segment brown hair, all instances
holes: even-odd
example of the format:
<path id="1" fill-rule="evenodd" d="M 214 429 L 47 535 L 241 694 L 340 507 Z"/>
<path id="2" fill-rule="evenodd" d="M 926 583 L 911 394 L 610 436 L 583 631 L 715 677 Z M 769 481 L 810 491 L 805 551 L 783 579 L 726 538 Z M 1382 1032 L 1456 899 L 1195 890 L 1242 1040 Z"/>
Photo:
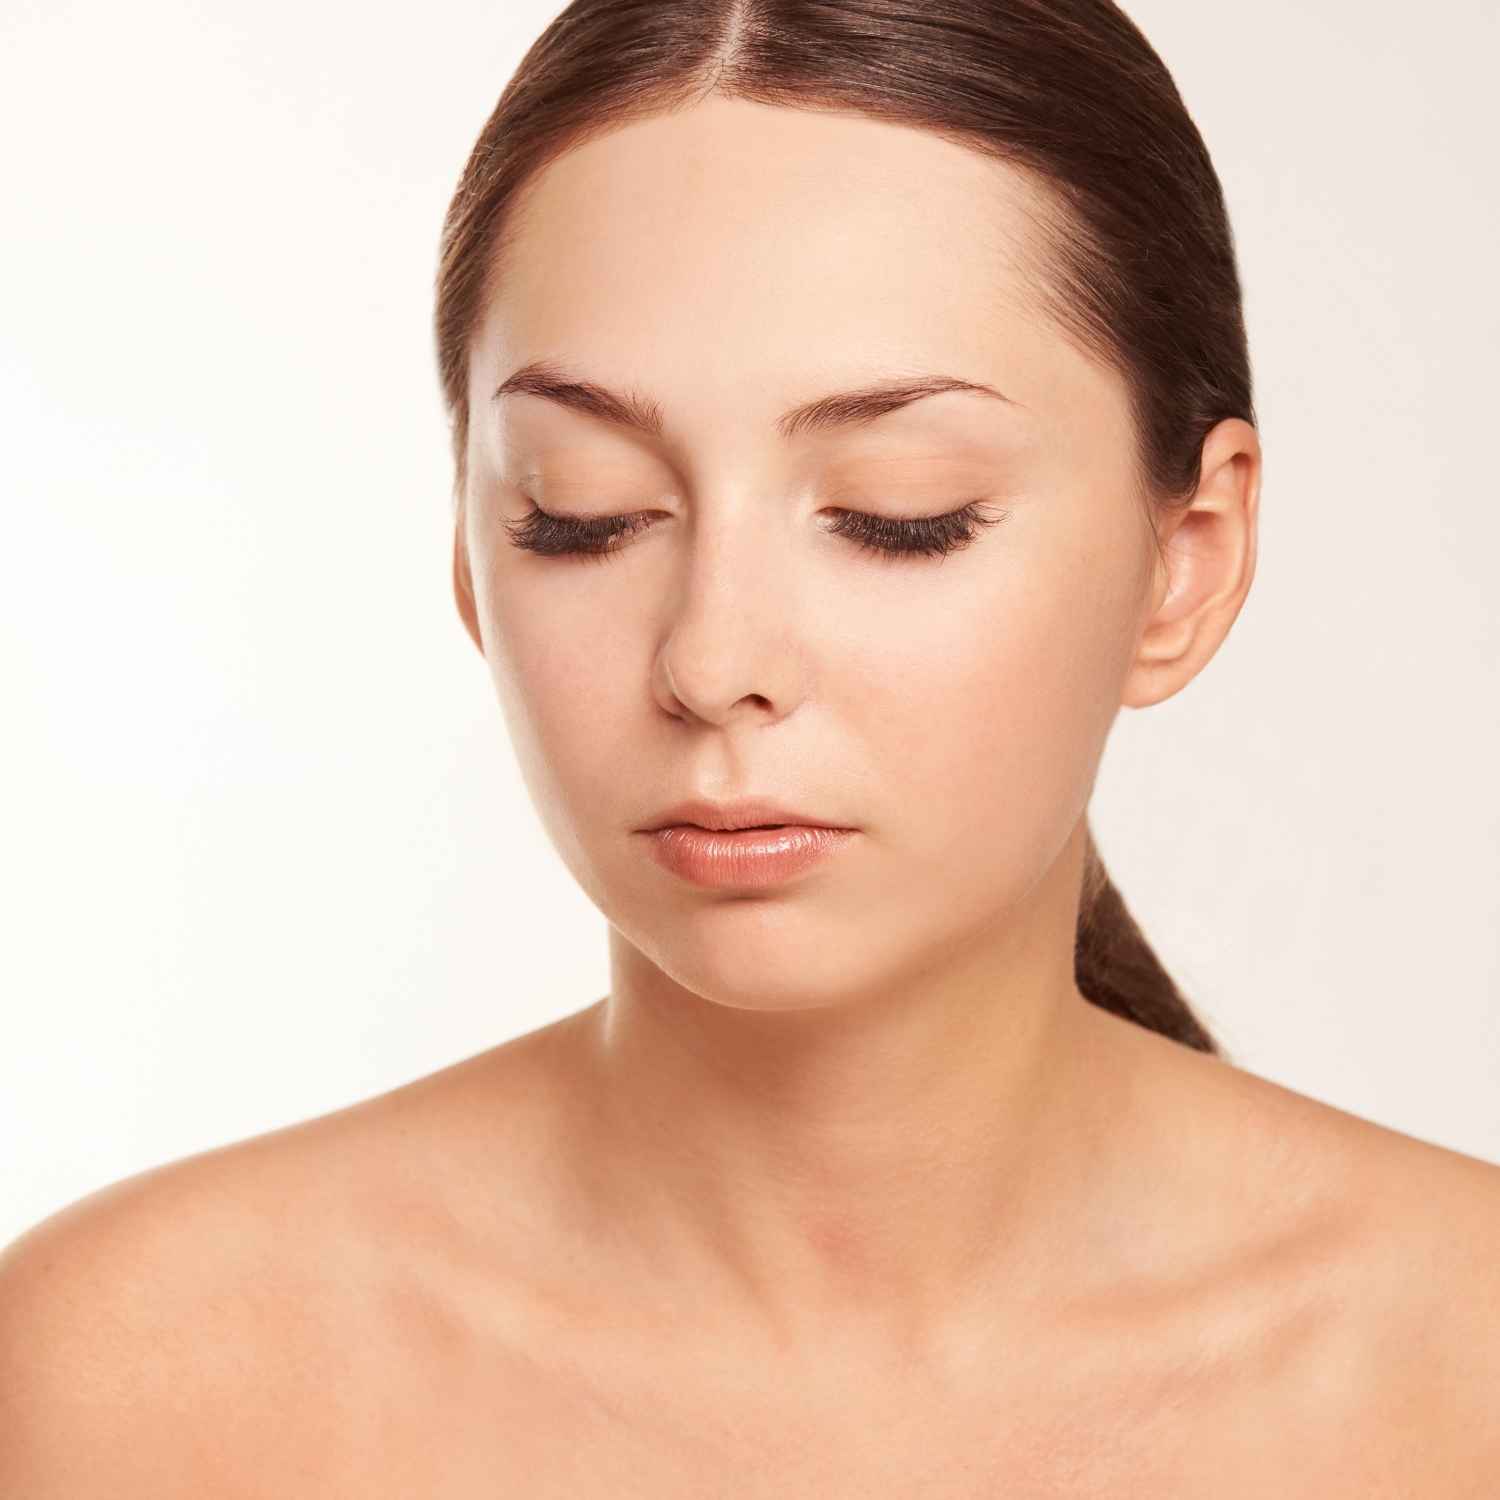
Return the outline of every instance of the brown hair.
<path id="1" fill-rule="evenodd" d="M 1118 371 L 1126 383 L 1137 432 L 1137 496 L 1155 537 L 1161 511 L 1189 504 L 1198 484 L 1204 438 L 1219 420 L 1236 416 L 1254 424 L 1251 374 L 1232 233 L 1217 173 L 1165 65 L 1136 26 L 1111 0 L 571 0 L 538 37 L 507 84 L 471 152 L 444 221 L 436 283 L 435 332 L 438 369 L 452 434 L 457 505 L 467 485 L 468 350 L 492 290 L 528 182 L 560 153 L 634 119 L 687 107 L 712 94 L 790 108 L 849 112 L 929 131 L 1005 162 L 1042 187 L 1037 291 L 1056 325 L 1082 352 Z M 1090 830 L 1075 949 L 1077 987 L 1095 1004 L 1205 1053 L 1223 1056 L 1147 943 L 1103 867 Z"/>

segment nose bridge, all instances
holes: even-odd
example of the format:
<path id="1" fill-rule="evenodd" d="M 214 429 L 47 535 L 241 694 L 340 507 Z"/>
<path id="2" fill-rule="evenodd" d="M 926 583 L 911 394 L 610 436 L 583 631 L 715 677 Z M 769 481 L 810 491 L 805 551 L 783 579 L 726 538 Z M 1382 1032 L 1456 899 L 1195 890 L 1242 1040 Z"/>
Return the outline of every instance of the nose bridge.
<path id="1" fill-rule="evenodd" d="M 696 717 L 718 722 L 746 698 L 780 716 L 791 709 L 800 649 L 786 502 L 740 489 L 738 493 L 721 492 L 714 503 L 693 505 L 679 572 L 669 596 L 658 658 L 670 694 Z"/>

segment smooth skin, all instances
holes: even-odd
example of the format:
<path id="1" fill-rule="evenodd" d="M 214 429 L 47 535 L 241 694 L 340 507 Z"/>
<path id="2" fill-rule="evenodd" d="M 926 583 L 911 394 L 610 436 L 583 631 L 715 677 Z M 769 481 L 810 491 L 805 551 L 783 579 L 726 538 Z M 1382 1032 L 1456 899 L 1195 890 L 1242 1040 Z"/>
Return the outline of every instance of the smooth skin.
<path id="1" fill-rule="evenodd" d="M 472 354 L 469 481 L 456 522 L 453 579 L 460 616 L 491 672 L 527 784 L 565 864 L 609 921 L 610 994 L 560 1021 L 358 1106 L 144 1173 L 71 1206 L 12 1245 L 0 1273 L 0 1494 L 60 1495 L 829 1496 L 1490 1496 L 1500 1467 L 1500 1168 L 1355 1117 L 1127 1023 L 1082 1000 L 1072 970 L 1087 804 L 1114 718 L 1180 693 L 1225 641 L 1253 579 L 1262 454 L 1254 427 L 1227 419 L 1207 437 L 1196 495 L 1154 535 L 1134 492 L 1134 440 L 1122 377 L 1079 352 L 1037 309 L 1039 190 L 1014 171 L 918 130 L 713 98 L 600 136 L 543 171 Z M 847 848 L 792 884 L 751 895 L 692 887 L 647 859 L 639 828 L 676 799 L 757 794 L 859 830 Z M 980 497 L 1007 518 L 946 559 L 879 559 L 826 528 L 841 507 L 900 518 L 934 515 Z M 953 375 L 1004 394 L 944 391 L 855 425 L 784 435 L 781 414 L 831 392 L 926 375 Z M 650 515 L 604 559 L 535 556 L 509 540 L 534 503 L 558 515 Z M 513 371 L 545 359 L 659 417 L 655 433 L 531 393 L 493 395 Z"/>

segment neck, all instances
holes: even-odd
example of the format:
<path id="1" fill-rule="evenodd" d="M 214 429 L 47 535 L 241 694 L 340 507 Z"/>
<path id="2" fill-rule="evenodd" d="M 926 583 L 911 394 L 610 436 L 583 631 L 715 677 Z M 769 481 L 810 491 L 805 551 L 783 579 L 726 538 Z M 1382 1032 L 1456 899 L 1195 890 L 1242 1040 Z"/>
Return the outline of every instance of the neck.
<path id="1" fill-rule="evenodd" d="M 688 1286 L 700 1327 L 706 1313 L 750 1325 L 780 1347 L 815 1347 L 834 1327 L 870 1336 L 907 1354 L 958 1337 L 978 1308 L 1035 1308 L 1081 1268 L 1109 1181 L 1125 1165 L 1118 1126 L 1126 1086 L 1118 1030 L 1078 993 L 1071 974 L 1082 844 L 1029 895 L 1027 909 L 923 965 L 923 971 L 825 1003 L 731 1005 L 684 988 L 611 927 L 611 993 L 586 1013 L 589 1192 L 611 1244 L 629 1244 L 646 1274 L 679 1302 Z"/>

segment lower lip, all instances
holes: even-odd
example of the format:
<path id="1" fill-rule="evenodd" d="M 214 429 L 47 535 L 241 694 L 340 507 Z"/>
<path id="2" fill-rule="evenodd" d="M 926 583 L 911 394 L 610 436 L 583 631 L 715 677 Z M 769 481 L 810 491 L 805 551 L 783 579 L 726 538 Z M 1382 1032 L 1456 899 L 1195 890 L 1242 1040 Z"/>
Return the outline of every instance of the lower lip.
<path id="1" fill-rule="evenodd" d="M 693 825 L 675 825 L 646 833 L 653 857 L 672 873 L 704 887 L 758 888 L 774 885 L 806 871 L 851 839 L 856 830 L 792 824 L 777 829 L 709 830 Z"/>

